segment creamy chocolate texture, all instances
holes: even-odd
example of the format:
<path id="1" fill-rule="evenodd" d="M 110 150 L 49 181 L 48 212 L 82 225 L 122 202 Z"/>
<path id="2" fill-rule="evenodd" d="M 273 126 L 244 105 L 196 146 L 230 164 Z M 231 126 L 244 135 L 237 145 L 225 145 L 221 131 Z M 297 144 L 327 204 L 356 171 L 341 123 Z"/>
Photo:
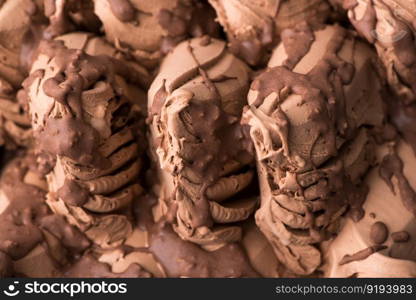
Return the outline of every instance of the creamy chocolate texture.
<path id="1" fill-rule="evenodd" d="M 68 222 L 78 227 L 94 242 L 103 247 L 110 247 L 122 242 L 132 232 L 131 215 L 129 208 L 134 198 L 143 191 L 137 181 L 141 166 L 141 162 L 138 156 L 143 149 L 143 141 L 140 141 L 139 114 L 132 104 L 136 99 L 129 100 L 130 96 L 139 98 L 141 94 L 127 93 L 128 85 L 134 82 L 138 85 L 141 74 L 132 67 L 112 57 L 101 55 L 90 56 L 81 50 L 67 48 L 59 41 L 41 43 L 38 57 L 33 64 L 31 74 L 24 84 L 28 96 L 33 128 L 38 148 L 56 157 L 56 163 L 52 172 L 47 175 L 49 191 L 47 202 L 54 212 L 65 216 Z M 128 73 L 129 82 L 125 81 Z M 71 36 L 63 39 L 70 40 Z"/>
<path id="2" fill-rule="evenodd" d="M 139 62 L 150 68 L 154 68 L 163 57 L 163 55 L 170 51 L 173 47 L 181 41 L 189 37 L 207 35 L 218 36 L 219 32 L 219 26 L 214 23 L 215 14 L 212 8 L 203 1 L 191 0 L 159 0 L 155 1 L 135 0 L 94 0 L 95 6 L 95 12 L 102 22 L 107 39 L 119 49 L 123 51 L 127 51 Z"/>
<path id="3" fill-rule="evenodd" d="M 253 81 L 248 97 L 249 106 L 244 113 L 243 122 L 250 127 L 250 134 L 256 149 L 261 191 L 261 207 L 256 213 L 256 223 L 273 245 L 277 258 L 296 274 L 310 274 L 318 268 L 322 261 L 321 253 L 314 245 L 328 238 L 338 230 L 340 217 L 349 206 L 351 216 L 356 222 L 363 216 L 361 205 L 366 196 L 367 187 L 360 183 L 373 162 L 373 142 L 367 128 L 381 126 L 384 118 L 382 93 L 383 85 L 381 78 L 374 76 L 375 68 L 372 62 L 376 55 L 364 44 L 355 39 L 354 35 L 339 26 L 330 26 L 315 32 L 303 23 L 293 29 L 288 29 L 282 33 L 283 40 L 280 46 L 275 49 L 267 70 Z"/>
<path id="4" fill-rule="evenodd" d="M 241 240 L 241 228 L 232 224 L 247 219 L 254 210 L 257 203 L 256 193 L 250 193 L 250 185 L 253 181 L 254 174 L 250 142 L 239 122 L 247 91 L 249 70 L 246 65 L 227 51 L 224 42 L 215 39 L 197 38 L 180 43 L 165 59 L 158 75 L 150 88 L 148 105 L 151 130 L 150 143 L 155 147 L 154 154 L 157 158 L 160 170 L 161 189 L 158 194 L 163 215 L 170 215 L 174 218 L 173 222 L 175 230 L 182 238 L 201 245 L 207 249 L 217 249 L 229 242 Z M 178 66 L 177 61 L 183 62 Z"/>
<path id="5" fill-rule="evenodd" d="M 416 37 L 416 24 L 414 20 L 416 16 L 416 1 L 412 0 L 355 0 L 353 1 L 344 1 L 344 7 L 348 12 L 349 19 L 359 33 L 376 47 L 379 56 L 387 71 L 387 79 L 393 92 L 390 111 L 392 116 L 392 120 L 406 139 L 416 151 L 416 136 L 413 127 L 407 125 L 416 119 L 416 53 L 416 45 L 415 41 Z"/>
<path id="6" fill-rule="evenodd" d="M 269 0 L 265 1 L 261 0 L 256 1 L 244 0 L 208 0 L 216 10 L 218 16 L 218 20 L 224 28 L 230 42 L 230 47 L 231 51 L 251 65 L 264 64 L 267 60 L 269 52 L 276 44 L 283 29 L 290 28 L 301 22 L 307 22 L 311 25 L 317 27 L 322 26 L 329 15 L 330 11 L 330 6 L 326 1 L 320 0 Z"/>
<path id="7" fill-rule="evenodd" d="M 415 215 L 416 211 L 416 68 L 416 0 L 0 0 L 0 277 L 154 278 L 343 277 L 416 277 Z"/>

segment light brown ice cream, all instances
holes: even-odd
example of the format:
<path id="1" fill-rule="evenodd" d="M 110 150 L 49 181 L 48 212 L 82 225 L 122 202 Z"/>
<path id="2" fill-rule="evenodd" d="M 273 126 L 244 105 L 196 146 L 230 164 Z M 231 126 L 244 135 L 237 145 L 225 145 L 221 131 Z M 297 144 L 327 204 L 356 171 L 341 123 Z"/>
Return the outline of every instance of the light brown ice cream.
<path id="1" fill-rule="evenodd" d="M 94 0 L 95 6 L 95 12 L 102 22 L 107 39 L 119 49 L 127 51 L 133 55 L 136 60 L 151 68 L 155 67 L 165 54 L 181 41 L 189 37 L 196 36 L 200 36 L 203 34 L 218 35 L 218 28 L 214 21 L 215 15 L 211 7 L 204 3 L 204 1 L 182 0 L 158 0 L 154 1 L 138 0 Z"/>
<path id="2" fill-rule="evenodd" d="M 209 0 L 217 12 L 218 20 L 224 28 L 230 43 L 231 51 L 243 59 L 251 65 L 265 64 L 269 56 L 269 52 L 276 44 L 279 40 L 279 36 L 283 29 L 292 27 L 302 22 L 307 22 L 312 25 L 317 26 L 322 25 L 330 14 L 330 7 L 326 0 L 258 0 L 254 1 L 250 0 Z"/>
<path id="3" fill-rule="evenodd" d="M 213 250 L 235 241 L 241 239 L 241 228 L 232 224 L 247 219 L 255 208 L 257 201 L 255 194 L 249 188 L 254 176 L 250 143 L 239 123 L 248 87 L 249 69 L 244 63 L 229 53 L 224 42 L 206 36 L 185 41 L 178 45 L 163 61 L 161 68 L 148 93 L 148 102 L 150 129 L 150 141 L 159 171 L 159 203 L 163 216 L 172 221 L 175 231 L 184 239 L 198 244 L 208 249 Z"/>
<path id="4" fill-rule="evenodd" d="M 256 215 L 256 222 L 273 246 L 278 259 L 295 273 L 302 275 L 313 273 L 321 263 L 321 252 L 313 245 L 327 238 L 338 229 L 339 219 L 349 205 L 351 216 L 357 220 L 363 216 L 361 206 L 366 194 L 366 188 L 360 183 L 373 161 L 373 142 L 366 127 L 381 127 L 384 119 L 383 94 L 384 86 L 377 69 L 375 55 L 368 46 L 356 39 L 352 33 L 338 26 L 330 26 L 314 32 L 307 26 L 301 24 L 295 28 L 285 30 L 282 34 L 283 43 L 275 49 L 267 70 L 253 81 L 248 97 L 249 106 L 244 113 L 243 122 L 250 126 L 250 134 L 256 149 L 261 195 L 261 206 Z"/>
<path id="5" fill-rule="evenodd" d="M 141 74 L 128 64 L 109 56 L 91 56 L 80 50 L 66 48 L 61 41 L 43 42 L 40 47 L 38 56 L 33 65 L 30 77 L 24 82 L 25 89 L 30 99 L 29 103 L 33 129 L 39 149 L 51 155 L 56 161 L 52 172 L 47 175 L 49 191 L 46 202 L 54 212 L 65 217 L 69 223 L 78 227 L 95 243 L 103 247 L 112 247 L 120 244 L 133 232 L 130 209 L 132 200 L 143 191 L 137 180 L 141 167 L 140 155 L 145 144 L 140 137 L 140 114 L 132 105 L 142 94 L 133 92 L 138 89 L 130 86 L 139 84 Z M 66 44 L 71 44 L 65 37 Z"/>
<path id="6" fill-rule="evenodd" d="M 324 246 L 325 254 L 324 276 L 329 277 L 416 277 L 416 245 L 415 240 L 416 224 L 414 214 L 403 203 L 403 187 L 397 177 L 393 178 L 391 189 L 383 179 L 380 172 L 383 169 L 377 166 L 370 173 L 366 179 L 366 183 L 369 187 L 369 192 L 363 207 L 366 213 L 364 218 L 357 223 L 347 219 L 340 233 L 331 243 Z M 416 177 L 414 171 L 416 167 L 416 158 L 410 146 L 401 141 L 397 147 L 398 156 L 404 165 L 403 174 L 412 188 L 416 189 Z M 377 152 L 378 162 L 382 162 L 391 150 L 389 144 L 378 146 Z M 400 240 L 400 236 L 405 238 Z"/>

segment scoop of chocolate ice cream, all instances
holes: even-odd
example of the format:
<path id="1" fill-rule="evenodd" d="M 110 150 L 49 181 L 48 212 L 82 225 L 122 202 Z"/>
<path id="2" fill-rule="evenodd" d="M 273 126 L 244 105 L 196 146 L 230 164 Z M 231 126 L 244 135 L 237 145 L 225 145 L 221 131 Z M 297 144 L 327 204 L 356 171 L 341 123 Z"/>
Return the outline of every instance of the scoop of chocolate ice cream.
<path id="1" fill-rule="evenodd" d="M 29 78 L 25 82 L 24 86 L 28 96 L 33 129 L 39 149 L 51 155 L 56 161 L 52 171 L 47 175 L 49 191 L 47 203 L 55 213 L 65 216 L 69 223 L 77 226 L 94 242 L 102 247 L 110 247 L 121 244 L 132 232 L 130 207 L 133 200 L 143 190 L 137 181 L 141 166 L 140 154 L 143 150 L 144 143 L 140 137 L 140 115 L 131 103 L 141 96 L 133 85 L 139 85 L 141 73 L 122 61 L 110 56 L 102 55 L 92 56 L 79 49 L 68 49 L 61 41 L 43 42 L 40 47 Z"/>
<path id="2" fill-rule="evenodd" d="M 347 219 L 339 235 L 329 244 L 324 245 L 325 261 L 323 268 L 325 277 L 416 277 L 416 246 L 414 233 L 416 232 L 415 211 L 415 199 L 416 177 L 413 170 L 416 166 L 416 158 L 410 146 L 399 140 L 398 145 L 385 144 L 377 147 L 378 166 L 373 168 L 366 179 L 366 183 L 369 187 L 369 192 L 363 207 L 366 213 L 364 218 L 357 222 Z"/>
<path id="3" fill-rule="evenodd" d="M 247 219 L 255 208 L 257 201 L 249 189 L 255 173 L 252 167 L 251 144 L 239 123 L 248 87 L 249 69 L 244 63 L 229 53 L 224 42 L 206 36 L 185 41 L 178 45 L 164 60 L 159 73 L 149 91 L 148 105 L 151 128 L 150 144 L 154 147 L 154 156 L 158 163 L 160 186 L 159 196 L 163 214 L 168 218 L 172 217 L 175 231 L 184 239 L 201 245 L 212 250 L 241 238 L 241 229 L 233 223 Z"/>
<path id="4" fill-rule="evenodd" d="M 218 20 L 225 29 L 230 45 L 231 51 L 243 59 L 251 65 L 266 64 L 271 49 L 275 46 L 283 29 L 292 27 L 302 22 L 306 22 L 314 26 L 318 26 L 322 25 L 330 14 L 330 7 L 326 0 L 258 0 L 254 1 L 250 0 L 209 0 L 217 12 Z"/>
<path id="5" fill-rule="evenodd" d="M 256 148 L 261 194 L 261 206 L 256 215 L 256 222 L 273 246 L 277 257 L 292 271 L 298 274 L 311 274 L 321 263 L 321 253 L 314 245 L 337 231 L 339 218 L 350 205 L 354 218 L 361 218 L 360 204 L 365 199 L 366 189 L 360 182 L 373 161 L 373 142 L 366 128 L 381 126 L 384 120 L 383 93 L 383 83 L 376 71 L 375 53 L 363 43 L 357 40 L 353 34 L 338 26 L 329 26 L 316 32 L 303 24 L 294 28 L 283 31 L 281 45 L 276 48 L 269 63 L 270 68 L 253 81 L 248 97 L 249 106 L 244 113 L 243 122 L 250 126 L 250 135 Z"/>
<path id="6" fill-rule="evenodd" d="M 153 68 L 160 61 L 164 54 L 171 50 L 175 45 L 186 38 L 206 34 L 217 36 L 220 29 L 214 21 L 215 14 L 212 8 L 203 1 L 185 0 L 159 0 L 155 1 L 137 0 L 94 0 L 95 6 L 95 12 L 102 22 L 107 39 L 119 49 L 130 52 L 138 61 L 148 67 Z"/>

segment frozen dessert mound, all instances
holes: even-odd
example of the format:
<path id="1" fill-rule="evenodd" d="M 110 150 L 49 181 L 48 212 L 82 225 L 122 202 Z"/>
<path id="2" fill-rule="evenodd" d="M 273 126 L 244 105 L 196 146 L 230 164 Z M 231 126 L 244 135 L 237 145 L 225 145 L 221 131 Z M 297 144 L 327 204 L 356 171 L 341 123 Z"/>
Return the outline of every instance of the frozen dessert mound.
<path id="1" fill-rule="evenodd" d="M 338 26 L 330 26 L 315 32 L 303 23 L 294 28 L 284 31 L 282 44 L 276 48 L 269 63 L 270 68 L 253 80 L 248 97 L 249 106 L 244 110 L 243 123 L 247 124 L 255 147 L 260 181 L 261 205 L 256 214 L 256 222 L 271 243 L 279 260 L 295 273 L 301 275 L 312 274 L 322 263 L 322 255 L 316 245 L 338 231 L 340 217 L 350 208 L 349 215 L 356 221 L 363 217 L 362 205 L 368 189 L 361 182 L 374 161 L 373 152 L 374 143 L 368 131 L 373 127 L 381 126 L 384 120 L 383 93 L 384 86 L 373 65 L 375 54 L 364 43 L 360 42 L 348 31 Z"/>
<path id="2" fill-rule="evenodd" d="M 129 81 L 139 85 L 141 74 L 132 67 L 112 57 L 103 55 L 91 56 L 81 50 L 66 48 L 62 41 L 44 42 L 40 46 L 39 53 L 32 67 L 31 74 L 24 84 L 28 96 L 33 129 L 38 148 L 53 157 L 55 167 L 47 176 L 49 189 L 47 203 L 54 212 L 65 217 L 69 223 L 78 227 L 95 243 L 103 247 L 111 247 L 121 243 L 132 233 L 130 206 L 134 198 L 143 191 L 138 181 L 141 166 L 140 154 L 145 143 L 138 138 L 141 130 L 138 125 L 140 117 L 128 97 L 141 97 L 129 90 Z"/>
<path id="3" fill-rule="evenodd" d="M 171 218 L 175 231 L 184 239 L 198 244 L 209 250 L 217 249 L 230 242 L 241 240 L 241 227 L 232 224 L 246 219 L 251 215 L 257 204 L 256 193 L 249 190 L 254 176 L 253 162 L 250 142 L 239 122 L 247 91 L 249 70 L 244 63 L 229 53 L 224 42 L 206 36 L 185 41 L 178 45 L 163 61 L 159 74 L 154 81 L 149 91 L 149 101 L 150 143 L 154 148 L 154 156 L 158 164 L 160 185 L 159 200 L 163 217 Z"/>
<path id="4" fill-rule="evenodd" d="M 94 5 L 95 12 L 102 22 L 107 39 L 119 49 L 128 52 L 140 63 L 149 68 L 154 68 L 171 49 L 180 42 L 188 38 L 201 36 L 205 33 L 215 37 L 219 36 L 219 26 L 215 22 L 215 12 L 205 1 L 187 0 L 159 0 L 155 1 L 133 0 L 94 0 L 95 6 Z"/>
<path id="5" fill-rule="evenodd" d="M 338 236 L 330 243 L 324 244 L 322 247 L 325 254 L 325 263 L 322 268 L 326 277 L 401 277 L 416 277 L 416 257 L 414 235 L 416 223 L 414 219 L 415 209 L 415 178 L 413 170 L 416 166 L 416 159 L 411 147 L 399 138 L 393 143 L 389 142 L 377 146 L 377 159 L 379 166 L 373 168 L 367 177 L 366 182 L 369 187 L 369 192 L 363 207 L 366 212 L 365 216 L 358 223 L 347 220 Z"/>

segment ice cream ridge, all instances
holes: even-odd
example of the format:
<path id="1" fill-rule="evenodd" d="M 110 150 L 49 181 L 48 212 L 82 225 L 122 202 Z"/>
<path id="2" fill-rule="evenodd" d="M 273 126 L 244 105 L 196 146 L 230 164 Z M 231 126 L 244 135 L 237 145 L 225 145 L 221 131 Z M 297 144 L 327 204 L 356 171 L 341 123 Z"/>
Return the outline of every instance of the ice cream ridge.
<path id="1" fill-rule="evenodd" d="M 38 56 L 33 64 L 30 75 L 24 84 L 29 100 L 30 111 L 34 133 L 38 148 L 51 155 L 56 162 L 52 172 L 47 175 L 49 191 L 47 203 L 54 212 L 65 216 L 69 222 L 82 230 L 93 241 L 103 247 L 111 247 L 123 241 L 132 231 L 129 208 L 134 197 L 141 193 L 142 189 L 138 183 L 133 183 L 140 173 L 141 162 L 138 156 L 143 150 L 143 144 L 138 136 L 140 112 L 135 111 L 131 97 L 140 97 L 136 86 L 129 87 L 129 83 L 124 78 L 128 76 L 130 81 L 140 82 L 137 78 L 142 74 L 122 62 L 109 56 L 91 56 L 81 50 L 67 48 L 62 41 L 45 41 L 40 47 Z"/>
<path id="2" fill-rule="evenodd" d="M 383 96 L 383 80 L 377 72 L 375 53 L 350 32 L 338 26 L 328 26 L 321 30 L 313 31 L 304 23 L 294 28 L 283 31 L 281 44 L 275 49 L 267 70 L 253 81 L 248 97 L 249 107 L 245 110 L 243 120 L 250 128 L 250 134 L 256 149 L 261 195 L 261 207 L 256 213 L 256 223 L 271 242 L 277 256 L 290 270 L 300 275 L 312 274 L 322 263 L 322 254 L 319 249 L 318 244 L 337 233 L 340 224 L 339 220 L 349 207 L 351 219 L 358 220 L 364 215 L 360 204 L 366 199 L 367 189 L 362 183 L 363 178 L 373 162 L 373 142 L 369 132 L 370 128 L 381 126 L 384 119 Z"/>
<path id="3" fill-rule="evenodd" d="M 157 160 L 157 167 L 159 171 L 159 202 L 161 214 L 172 219 L 173 228 L 184 239 L 198 244 L 207 249 L 217 249 L 227 243 L 241 240 L 241 227 L 232 224 L 246 219 L 252 214 L 257 204 L 256 192 L 252 185 L 255 174 L 250 142 L 239 122 L 249 82 L 249 70 L 246 64 L 231 54 L 223 41 L 204 36 L 182 42 L 167 56 L 163 62 L 158 75 L 151 86 L 148 95 L 148 108 L 150 127 L 150 143 L 154 148 L 153 154 Z"/>
<path id="4" fill-rule="evenodd" d="M 416 0 L 0 0 L 0 226 L 0 277 L 151 278 L 216 278 L 278 277 L 311 278 L 416 277 L 416 175 L 416 87 L 415 24 Z"/>

